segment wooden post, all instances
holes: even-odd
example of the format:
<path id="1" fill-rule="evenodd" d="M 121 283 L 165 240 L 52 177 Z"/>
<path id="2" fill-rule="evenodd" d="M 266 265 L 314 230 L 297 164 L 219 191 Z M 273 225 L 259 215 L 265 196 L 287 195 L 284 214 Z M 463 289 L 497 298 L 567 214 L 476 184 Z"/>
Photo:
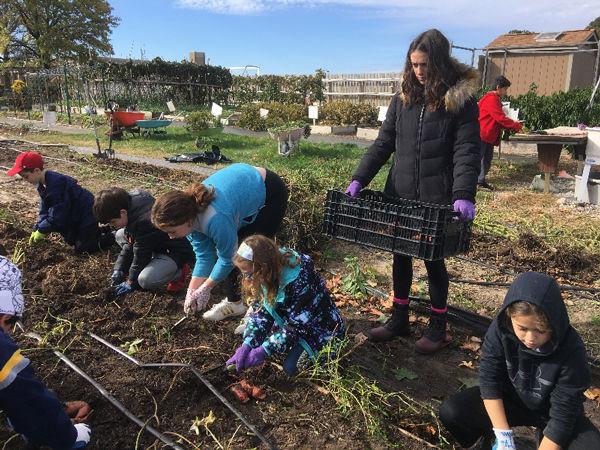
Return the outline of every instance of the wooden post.
<path id="1" fill-rule="evenodd" d="M 544 193 L 550 193 L 550 177 L 557 169 L 560 156 L 562 149 L 562 145 L 558 144 L 544 143 L 537 143 L 538 159 L 538 163 L 541 170 L 544 174 Z"/>

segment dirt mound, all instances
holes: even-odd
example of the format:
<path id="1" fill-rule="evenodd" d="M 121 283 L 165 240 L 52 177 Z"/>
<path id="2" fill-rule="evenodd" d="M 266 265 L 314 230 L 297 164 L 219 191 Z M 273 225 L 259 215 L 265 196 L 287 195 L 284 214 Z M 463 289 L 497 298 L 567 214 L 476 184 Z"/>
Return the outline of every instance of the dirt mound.
<path id="1" fill-rule="evenodd" d="M 544 272 L 561 280 L 567 280 L 574 283 L 590 285 L 600 278 L 600 255 L 594 254 L 580 248 L 564 247 L 555 248 L 551 246 L 538 236 L 530 233 L 521 234 L 516 242 L 500 237 L 487 234 L 474 233 L 468 257 L 496 265 L 501 268 L 509 269 L 515 272 L 532 271 Z"/>

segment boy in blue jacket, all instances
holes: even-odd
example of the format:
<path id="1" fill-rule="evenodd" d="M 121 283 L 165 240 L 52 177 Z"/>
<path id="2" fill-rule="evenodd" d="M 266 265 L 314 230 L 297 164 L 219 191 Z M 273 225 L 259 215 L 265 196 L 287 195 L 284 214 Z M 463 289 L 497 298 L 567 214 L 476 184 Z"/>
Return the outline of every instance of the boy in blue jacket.
<path id="1" fill-rule="evenodd" d="M 538 430 L 538 450 L 581 450 L 600 449 L 600 433 L 585 415 L 583 410 L 584 392 L 591 384 L 585 347 L 579 335 L 571 325 L 558 285 L 554 279 L 542 273 L 528 272 L 520 275 L 513 282 L 506 296 L 502 309 L 487 331 L 482 349 L 478 386 L 455 394 L 441 405 L 440 419 L 461 445 L 467 447 L 482 441 L 495 439 L 494 450 L 512 450 L 516 448 L 511 428 L 515 426 L 535 426 Z"/>
<path id="2" fill-rule="evenodd" d="M 114 235 L 107 230 L 104 232 L 99 229 L 97 221 L 92 212 L 94 200 L 93 194 L 79 185 L 76 180 L 68 176 L 49 170 L 45 170 L 42 156 L 36 152 L 31 151 L 21 153 L 17 156 L 14 166 L 6 174 L 10 176 L 19 175 L 28 182 L 36 186 L 41 200 L 38 220 L 29 240 L 30 245 L 35 244 L 45 239 L 50 232 L 59 232 L 68 244 L 73 246 L 76 253 L 89 253 L 110 247 L 114 242 Z"/>
<path id="3" fill-rule="evenodd" d="M 18 268 L 4 257 L 0 255 L 0 408 L 7 416 L 9 426 L 24 437 L 30 444 L 48 446 L 55 450 L 76 449 L 84 448 L 90 440 L 91 431 L 88 425 L 81 423 L 73 425 L 56 395 L 49 391 L 35 373 L 28 358 L 22 355 L 20 350 L 9 335 L 15 323 L 21 318 L 24 308 L 24 301 L 21 288 L 21 274 Z"/>

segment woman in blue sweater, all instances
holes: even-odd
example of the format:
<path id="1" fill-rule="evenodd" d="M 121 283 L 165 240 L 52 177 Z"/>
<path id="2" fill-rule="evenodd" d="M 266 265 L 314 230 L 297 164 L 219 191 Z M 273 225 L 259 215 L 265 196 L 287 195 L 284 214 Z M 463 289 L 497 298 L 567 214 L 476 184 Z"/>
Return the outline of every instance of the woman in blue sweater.
<path id="1" fill-rule="evenodd" d="M 171 191 L 158 198 L 152 210 L 152 222 L 172 238 L 188 236 L 196 255 L 196 262 L 184 304 L 186 315 L 205 308 L 210 298 L 210 292 L 219 281 L 225 282 L 226 298 L 203 314 L 203 318 L 209 320 L 221 320 L 228 317 L 243 315 L 247 310 L 241 299 L 239 280 L 239 270 L 235 269 L 232 260 L 240 242 L 247 236 L 258 233 L 273 238 L 280 228 L 287 207 L 288 191 L 282 179 L 276 174 L 264 168 L 239 163 L 220 170 L 207 178 L 201 183 L 195 183 L 186 191 Z"/>

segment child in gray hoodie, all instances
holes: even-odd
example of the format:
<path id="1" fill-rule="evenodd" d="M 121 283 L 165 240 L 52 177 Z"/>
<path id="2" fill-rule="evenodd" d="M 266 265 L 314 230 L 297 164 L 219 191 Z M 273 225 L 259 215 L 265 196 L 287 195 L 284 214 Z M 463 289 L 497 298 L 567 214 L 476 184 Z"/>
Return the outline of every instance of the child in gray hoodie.
<path id="1" fill-rule="evenodd" d="M 591 385 L 586 350 L 581 337 L 571 325 L 558 285 L 554 279 L 542 273 L 528 272 L 520 275 L 513 282 L 505 298 L 503 307 L 488 329 L 482 348 L 478 387 L 469 388 L 452 396 L 443 403 L 440 410 L 440 419 L 461 445 L 468 447 L 480 440 L 490 442 L 479 448 L 488 449 L 495 434 L 494 450 L 516 449 L 511 426 L 533 426 L 538 428 L 538 450 L 577 449 L 600 449 L 600 433 L 585 415 L 583 410 L 584 392 Z"/>

